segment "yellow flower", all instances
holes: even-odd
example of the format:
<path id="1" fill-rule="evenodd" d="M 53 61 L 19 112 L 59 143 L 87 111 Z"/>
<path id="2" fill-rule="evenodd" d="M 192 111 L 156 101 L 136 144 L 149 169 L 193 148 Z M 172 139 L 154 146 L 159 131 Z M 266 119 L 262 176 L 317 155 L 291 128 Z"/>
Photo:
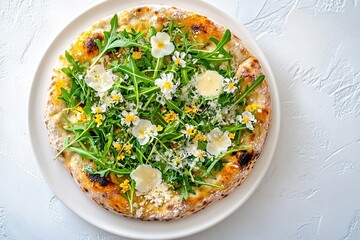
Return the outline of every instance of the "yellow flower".
<path id="1" fill-rule="evenodd" d="M 129 180 L 127 179 L 125 180 L 119 185 L 121 189 L 122 193 L 126 193 L 129 189 L 130 191 L 130 187 Z"/>
<path id="2" fill-rule="evenodd" d="M 113 144 L 114 148 L 118 151 L 120 151 L 122 147 L 122 146 L 123 145 L 118 142 L 113 142 Z"/>
<path id="3" fill-rule="evenodd" d="M 157 131 L 159 132 L 163 130 L 163 127 L 160 125 L 157 126 Z"/>
<path id="4" fill-rule="evenodd" d="M 173 111 L 168 112 L 170 113 L 165 114 L 164 118 L 165 122 L 170 123 L 171 123 L 177 119 L 178 118 L 178 114 Z"/>
<path id="5" fill-rule="evenodd" d="M 185 113 L 190 114 L 196 114 L 197 112 L 197 110 L 195 106 L 193 105 L 191 106 L 185 106 Z"/>
<path id="6" fill-rule="evenodd" d="M 199 141 L 206 141 L 207 139 L 207 137 L 201 133 L 198 133 L 194 138 L 194 142 L 197 143 Z"/>
<path id="7" fill-rule="evenodd" d="M 228 133 L 228 137 L 231 139 L 234 139 L 235 138 L 235 134 L 233 133 Z"/>
<path id="8" fill-rule="evenodd" d="M 141 58 L 141 52 L 137 51 L 135 51 L 132 53 L 132 57 L 136 60 Z"/>
<path id="9" fill-rule="evenodd" d="M 82 107 L 81 106 L 77 106 L 73 111 L 76 116 L 76 118 L 79 119 L 77 120 L 81 122 L 85 122 L 87 121 L 87 117 Z"/>
<path id="10" fill-rule="evenodd" d="M 247 106 L 246 106 L 245 110 L 250 112 L 254 112 L 256 110 L 261 108 L 261 106 L 260 106 L 255 103 L 251 104 Z"/>
<path id="11" fill-rule="evenodd" d="M 182 130 L 181 133 L 186 134 L 184 135 L 188 138 L 190 138 L 190 137 L 195 135 L 197 130 L 196 129 L 194 126 L 187 124 L 185 124 L 185 130 Z"/>
<path id="12" fill-rule="evenodd" d="M 99 114 L 95 114 L 94 120 L 95 124 L 96 122 L 98 126 L 102 124 L 102 121 L 104 117 L 102 116 L 104 115 Z"/>
<path id="13" fill-rule="evenodd" d="M 121 154 L 117 156 L 117 160 L 123 160 L 125 157 L 123 151 Z"/>
<path id="14" fill-rule="evenodd" d="M 131 154 L 131 144 L 128 142 L 125 147 L 124 150 L 127 154 Z"/>

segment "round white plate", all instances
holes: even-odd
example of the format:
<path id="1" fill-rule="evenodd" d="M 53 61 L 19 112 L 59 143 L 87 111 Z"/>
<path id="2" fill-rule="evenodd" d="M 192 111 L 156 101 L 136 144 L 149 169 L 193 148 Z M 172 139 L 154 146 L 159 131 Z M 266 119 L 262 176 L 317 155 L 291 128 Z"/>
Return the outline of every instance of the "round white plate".
<path id="1" fill-rule="evenodd" d="M 270 165 L 277 142 L 280 124 L 280 107 L 276 83 L 269 65 L 264 55 L 246 29 L 227 13 L 204 1 L 182 0 L 137 0 L 127 1 L 109 0 L 101 3 L 87 10 L 68 24 L 52 42 L 40 62 L 32 84 L 29 101 L 28 121 L 29 133 L 35 155 L 40 169 L 47 183 L 62 202 L 78 215 L 90 223 L 108 232 L 126 237 L 154 239 L 167 239 L 181 237 L 196 233 L 212 226 L 231 214 L 249 198 L 261 181 Z M 264 70 L 271 92 L 273 112 L 271 126 L 263 151 L 254 168 L 243 184 L 227 197 L 197 213 L 182 219 L 170 222 L 146 222 L 125 218 L 107 211 L 92 201 L 81 191 L 60 161 L 52 161 L 54 153 L 49 143 L 46 129 L 44 123 L 44 112 L 47 90 L 50 83 L 53 67 L 58 57 L 81 32 L 101 18 L 112 15 L 124 9 L 147 4 L 161 4 L 174 6 L 200 13 L 222 24 L 228 28 L 236 35 L 241 38 L 250 51 L 258 57 Z"/>

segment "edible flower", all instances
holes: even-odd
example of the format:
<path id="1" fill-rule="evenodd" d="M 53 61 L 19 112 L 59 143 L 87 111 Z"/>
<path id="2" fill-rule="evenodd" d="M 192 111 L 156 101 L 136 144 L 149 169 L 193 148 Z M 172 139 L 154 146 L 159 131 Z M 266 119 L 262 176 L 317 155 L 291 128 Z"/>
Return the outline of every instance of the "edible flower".
<path id="1" fill-rule="evenodd" d="M 177 119 L 178 119 L 178 114 L 173 111 L 170 111 L 170 112 L 164 115 L 164 118 L 165 122 L 170 124 L 171 123 Z"/>
<path id="2" fill-rule="evenodd" d="M 100 105 L 96 105 L 94 104 L 91 108 L 92 113 L 94 114 L 98 114 L 106 112 L 106 106 L 104 104 Z"/>
<path id="3" fill-rule="evenodd" d="M 121 189 L 122 193 L 124 193 L 128 191 L 129 189 L 130 191 L 130 187 L 129 180 L 127 179 L 125 180 L 119 185 Z"/>
<path id="4" fill-rule="evenodd" d="M 253 112 L 257 110 L 259 112 L 261 112 L 261 106 L 257 105 L 259 104 L 254 103 L 252 104 L 251 104 L 247 106 L 246 106 L 245 110 L 251 112 Z"/>
<path id="5" fill-rule="evenodd" d="M 208 144 L 207 142 L 206 148 L 207 152 L 208 152 L 213 155 L 216 156 L 222 153 L 223 152 L 227 151 L 228 147 L 231 146 L 231 141 L 228 135 L 228 132 L 222 132 L 219 128 L 215 128 L 207 134 Z"/>
<path id="6" fill-rule="evenodd" d="M 184 59 L 186 55 L 186 53 L 184 52 L 175 51 L 173 57 L 172 55 L 172 60 L 174 61 L 176 65 L 180 65 L 182 68 L 186 67 L 186 63 Z"/>
<path id="7" fill-rule="evenodd" d="M 170 54 L 174 51 L 175 48 L 173 43 L 170 41 L 170 37 L 169 34 L 163 32 L 159 32 L 154 36 L 152 36 L 150 40 L 152 49 L 151 48 L 151 53 L 153 57 L 157 58 L 161 58 Z"/>
<path id="8" fill-rule="evenodd" d="M 138 123 L 135 127 L 132 128 L 132 134 L 136 137 L 140 144 L 140 145 L 144 145 L 150 141 L 151 137 L 153 137 L 157 135 L 157 127 L 154 125 L 148 120 L 140 119 Z"/>
<path id="9" fill-rule="evenodd" d="M 233 93 L 238 87 L 236 85 L 238 82 L 239 81 L 235 78 L 225 78 L 224 81 L 225 89 L 224 87 L 224 92 L 231 93 Z"/>
<path id="10" fill-rule="evenodd" d="M 122 124 L 127 124 L 125 125 L 130 126 L 131 124 L 136 125 L 139 123 L 140 118 L 136 116 L 136 112 L 134 111 L 132 111 L 128 112 L 124 110 L 123 112 L 122 110 L 122 115 L 123 117 L 121 121 Z"/>
<path id="11" fill-rule="evenodd" d="M 118 141 L 113 141 L 113 148 L 114 146 L 115 150 L 120 151 L 122 147 L 122 144 Z"/>
<path id="12" fill-rule="evenodd" d="M 253 124 L 254 123 L 256 123 L 256 120 L 254 116 L 251 112 L 247 111 L 244 111 L 242 114 L 237 116 L 236 119 L 241 123 L 246 125 L 246 126 L 249 130 L 253 130 L 254 129 Z"/>
<path id="13" fill-rule="evenodd" d="M 141 52 L 137 51 L 135 51 L 132 53 L 132 57 L 136 60 L 141 58 Z"/>
<path id="14" fill-rule="evenodd" d="M 77 106 L 74 111 L 74 115 L 75 113 L 77 120 L 78 118 L 78 121 L 82 122 L 86 122 L 88 118 L 87 117 L 82 107 L 81 106 Z"/>
<path id="15" fill-rule="evenodd" d="M 191 106 L 185 106 L 185 113 L 188 114 L 196 114 L 197 112 L 197 110 L 195 106 L 193 105 Z"/>
<path id="16" fill-rule="evenodd" d="M 120 92 L 114 90 L 113 92 L 112 90 L 110 97 L 111 95 L 111 102 L 115 103 L 122 102 L 123 102 L 123 98 L 121 94 L 122 93 L 118 93 Z"/>
<path id="17" fill-rule="evenodd" d="M 101 114 L 95 114 L 94 120 L 95 124 L 96 122 L 98 127 L 101 125 L 102 125 L 103 121 L 105 117 Z"/>
<path id="18" fill-rule="evenodd" d="M 176 88 L 177 88 L 179 84 L 174 84 L 172 80 L 174 76 L 173 73 L 167 73 L 169 74 L 161 73 L 161 78 L 156 79 L 155 81 L 155 85 L 158 86 L 166 99 L 171 99 L 173 94 L 176 92 Z"/>
<path id="19" fill-rule="evenodd" d="M 180 132 L 184 134 L 185 134 L 186 137 L 189 138 L 192 136 L 194 136 L 196 133 L 196 128 L 194 126 L 187 124 L 185 124 L 185 129 Z"/>
<path id="20" fill-rule="evenodd" d="M 101 65 L 98 64 L 88 69 L 84 80 L 88 86 L 92 88 L 97 92 L 101 94 L 105 92 L 111 88 L 114 82 L 117 77 L 115 74 L 113 74 L 111 70 L 105 70 L 105 68 Z"/>

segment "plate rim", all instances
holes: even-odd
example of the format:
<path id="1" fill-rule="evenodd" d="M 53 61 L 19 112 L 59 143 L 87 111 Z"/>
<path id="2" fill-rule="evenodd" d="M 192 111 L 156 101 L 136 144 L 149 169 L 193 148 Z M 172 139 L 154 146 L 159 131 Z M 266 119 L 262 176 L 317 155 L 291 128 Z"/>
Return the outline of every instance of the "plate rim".
<path id="1" fill-rule="evenodd" d="M 37 65 L 31 85 L 28 97 L 27 116 L 27 125 L 31 147 L 41 173 L 46 183 L 58 198 L 74 213 L 89 223 L 99 228 L 114 234 L 122 236 L 140 239 L 144 237 L 155 239 L 170 239 L 188 236 L 204 230 L 218 223 L 233 213 L 238 209 L 247 201 L 257 188 L 264 177 L 272 161 L 277 146 L 280 130 L 280 102 L 278 88 L 272 71 L 269 63 L 265 55 L 258 45 L 256 41 L 242 24 L 232 16 L 213 4 L 202 0 L 195 1 L 189 0 L 178 1 L 174 0 L 133 0 L 130 4 L 113 0 L 105 0 L 93 5 L 81 12 L 68 22 L 64 26 L 51 41 L 42 53 L 41 58 Z M 138 234 L 123 232 L 116 230 L 89 218 L 66 199 L 60 197 L 59 190 L 52 182 L 41 162 L 38 148 L 35 140 L 38 133 L 34 129 L 34 124 L 39 116 L 34 116 L 33 106 L 37 99 L 34 93 L 40 84 L 37 80 L 37 76 L 41 75 L 41 67 L 46 59 L 51 53 L 51 48 L 55 45 L 59 38 L 75 24 L 80 21 L 82 17 L 92 11 L 94 11 L 104 5 L 111 3 L 117 4 L 116 9 L 113 13 L 119 12 L 120 6 L 128 6 L 122 9 L 144 5 L 170 5 L 196 12 L 202 12 L 197 9 L 195 10 L 190 9 L 192 4 L 197 5 L 203 5 L 203 7 L 222 14 L 240 28 L 241 33 L 247 38 L 239 37 L 245 43 L 244 45 L 259 59 L 263 68 L 266 73 L 266 77 L 269 85 L 272 102 L 272 118 L 267 138 L 263 146 L 269 148 L 271 143 L 271 148 L 268 150 L 269 154 L 261 171 L 250 188 L 236 205 L 225 211 L 215 219 L 211 219 L 206 223 L 189 230 L 187 229 L 169 234 L 161 234 L 146 235 L 141 229 Z M 256 167 L 249 173 L 249 175 L 242 185 L 244 184 Z M 183 4 L 189 6 L 189 8 L 179 6 Z M 264 159 L 264 154 L 260 154 L 260 159 Z M 273 141 L 269 143 L 270 133 Z M 205 208 L 202 212 L 206 211 L 212 205 Z M 220 21 L 216 21 L 225 26 L 226 24 Z M 182 219 L 169 222 L 171 224 Z M 41 105 L 45 108 L 45 101 Z M 49 83 L 45 78 L 45 83 Z M 56 161 L 58 166 L 60 161 Z M 68 171 L 64 167 L 62 170 Z M 43 123 L 43 129 L 46 125 Z M 224 200 L 214 203 L 216 204 Z M 187 220 L 190 216 L 185 218 Z M 85 28 L 90 26 L 81 27 Z"/>

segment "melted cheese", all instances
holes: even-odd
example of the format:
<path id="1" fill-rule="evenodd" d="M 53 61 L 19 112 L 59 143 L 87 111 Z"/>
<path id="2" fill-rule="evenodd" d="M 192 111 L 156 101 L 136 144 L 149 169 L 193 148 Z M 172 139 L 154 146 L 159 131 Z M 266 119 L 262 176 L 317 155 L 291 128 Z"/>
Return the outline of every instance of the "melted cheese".
<path id="1" fill-rule="evenodd" d="M 160 185 L 162 180 L 162 176 L 161 172 L 157 169 L 153 168 L 149 165 L 143 164 L 144 165 L 139 165 L 136 169 L 131 172 L 130 176 L 135 182 L 136 183 L 135 188 L 138 192 L 143 193 L 145 193 L 151 190 L 156 188 Z"/>
<path id="2" fill-rule="evenodd" d="M 203 96 L 206 97 L 216 97 L 220 95 L 222 91 L 224 78 L 220 74 L 215 71 L 210 70 L 206 70 L 203 74 L 197 76 L 196 79 L 196 88 L 199 93 Z"/>

